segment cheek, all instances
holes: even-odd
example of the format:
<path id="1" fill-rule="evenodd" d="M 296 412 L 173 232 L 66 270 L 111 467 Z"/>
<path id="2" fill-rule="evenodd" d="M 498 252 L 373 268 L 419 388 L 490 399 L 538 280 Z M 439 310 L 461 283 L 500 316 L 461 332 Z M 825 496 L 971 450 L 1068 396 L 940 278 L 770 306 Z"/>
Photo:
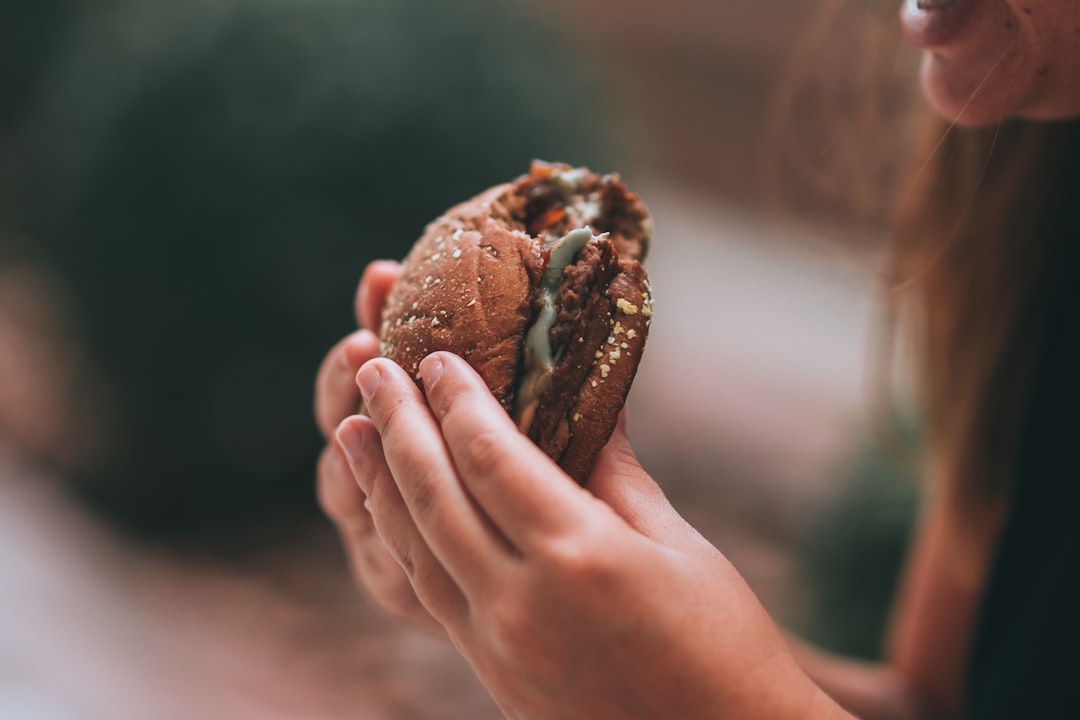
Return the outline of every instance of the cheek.
<path id="1" fill-rule="evenodd" d="M 1080 19 L 1070 35 L 1059 39 L 1056 43 L 1056 51 L 1037 64 L 1034 70 L 1037 77 L 1036 82 L 1040 88 L 1026 116 L 1035 119 L 1061 119 L 1080 116 Z M 1080 5 L 1077 5 L 1077 17 L 1080 18 Z"/>
<path id="2" fill-rule="evenodd" d="M 1020 50 L 1023 60 L 1024 76 L 1020 79 L 1029 85 L 1027 104 L 1015 114 L 1032 119 L 1061 119 L 1080 115 L 1080 0 L 1044 0 L 1040 2 L 1018 0 L 1016 7 L 1017 18 L 1023 23 L 1025 32 Z"/>

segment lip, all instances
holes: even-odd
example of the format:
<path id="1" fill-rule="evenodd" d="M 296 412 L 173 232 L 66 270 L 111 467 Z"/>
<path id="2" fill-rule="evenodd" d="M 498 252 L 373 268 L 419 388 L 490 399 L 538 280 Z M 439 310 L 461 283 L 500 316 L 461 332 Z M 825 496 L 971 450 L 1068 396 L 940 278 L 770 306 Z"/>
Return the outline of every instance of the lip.
<path id="1" fill-rule="evenodd" d="M 912 45 L 923 48 L 939 48 L 952 42 L 961 34 L 975 13 L 976 0 L 904 0 L 900 12 L 901 26 L 905 40 Z"/>

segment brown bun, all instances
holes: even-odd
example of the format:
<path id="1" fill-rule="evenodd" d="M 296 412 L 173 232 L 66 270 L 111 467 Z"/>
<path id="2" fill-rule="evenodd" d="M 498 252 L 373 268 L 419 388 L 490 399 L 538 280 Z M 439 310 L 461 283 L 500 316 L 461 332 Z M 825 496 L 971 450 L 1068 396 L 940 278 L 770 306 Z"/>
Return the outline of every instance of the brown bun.
<path id="1" fill-rule="evenodd" d="M 450 351 L 466 359 L 484 379 L 496 398 L 514 417 L 524 432 L 578 482 L 585 482 L 599 452 L 613 432 L 642 355 L 652 313 L 652 301 L 643 261 L 651 238 L 651 219 L 643 203 L 614 175 L 598 176 L 585 169 L 537 162 L 526 176 L 493 188 L 453 208 L 428 226 L 403 263 L 403 274 L 391 292 L 383 315 L 380 352 L 417 378 L 419 361 L 436 350 Z M 532 329 L 541 316 L 552 324 Z"/>

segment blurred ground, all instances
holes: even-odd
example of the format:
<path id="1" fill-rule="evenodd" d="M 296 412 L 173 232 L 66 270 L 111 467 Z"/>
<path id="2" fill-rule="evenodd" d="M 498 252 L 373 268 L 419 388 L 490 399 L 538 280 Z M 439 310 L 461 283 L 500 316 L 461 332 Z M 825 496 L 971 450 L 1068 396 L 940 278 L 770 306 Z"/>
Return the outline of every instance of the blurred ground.
<path id="1" fill-rule="evenodd" d="M 632 180 L 655 213 L 658 239 L 649 262 L 657 303 L 652 338 L 632 399 L 631 432 L 641 456 L 680 510 L 731 558 L 780 619 L 798 621 L 804 605 L 794 547 L 851 454 L 864 408 L 874 287 L 871 269 L 840 242 L 795 222 L 766 220 L 761 213 L 759 169 L 770 105 L 793 43 L 811 24 L 814 8 L 794 0 L 719 4 L 699 1 L 561 0 L 552 6 L 609 61 L 637 126 Z M 3 720 L 341 719 L 380 720 L 482 720 L 499 716 L 469 671 L 447 644 L 386 621 L 359 596 L 347 576 L 336 540 L 325 523 L 300 531 L 287 547 L 270 543 L 222 564 L 126 544 L 63 498 L 52 479 L 23 466 L 0 446 L 0 714 Z"/>

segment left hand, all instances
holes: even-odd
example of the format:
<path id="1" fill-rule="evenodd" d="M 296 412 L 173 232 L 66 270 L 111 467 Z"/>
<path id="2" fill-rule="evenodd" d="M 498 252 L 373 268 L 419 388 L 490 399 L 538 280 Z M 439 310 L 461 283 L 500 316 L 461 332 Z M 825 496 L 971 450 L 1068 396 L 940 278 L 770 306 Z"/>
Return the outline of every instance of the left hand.
<path id="1" fill-rule="evenodd" d="M 822 717 L 843 715 L 797 667 L 781 634 L 729 562 L 678 515 L 637 462 L 621 427 L 604 451 L 586 489 L 578 486 L 520 432 L 474 371 L 459 357 L 440 352 L 424 360 L 420 369 L 428 402 L 400 367 L 382 359 L 367 362 L 356 377 L 371 417 L 351 416 L 340 425 L 336 435 L 370 507 L 377 531 L 407 574 L 422 604 L 443 625 L 509 719 L 553 719 Z"/>
<path id="2" fill-rule="evenodd" d="M 444 634 L 444 628 L 434 620 L 417 599 L 411 584 L 376 532 L 362 492 L 340 448 L 334 438 L 336 429 L 342 420 L 355 413 L 361 399 L 355 380 L 359 367 L 377 355 L 379 340 L 372 330 L 377 327 L 388 293 L 401 275 L 401 265 L 390 261 L 375 261 L 366 268 L 356 294 L 355 313 L 361 329 L 342 339 L 324 358 L 316 378 L 314 413 L 319 429 L 328 441 L 320 457 L 317 473 L 317 485 L 320 504 L 338 529 L 356 582 L 379 608 L 418 627 Z"/>

